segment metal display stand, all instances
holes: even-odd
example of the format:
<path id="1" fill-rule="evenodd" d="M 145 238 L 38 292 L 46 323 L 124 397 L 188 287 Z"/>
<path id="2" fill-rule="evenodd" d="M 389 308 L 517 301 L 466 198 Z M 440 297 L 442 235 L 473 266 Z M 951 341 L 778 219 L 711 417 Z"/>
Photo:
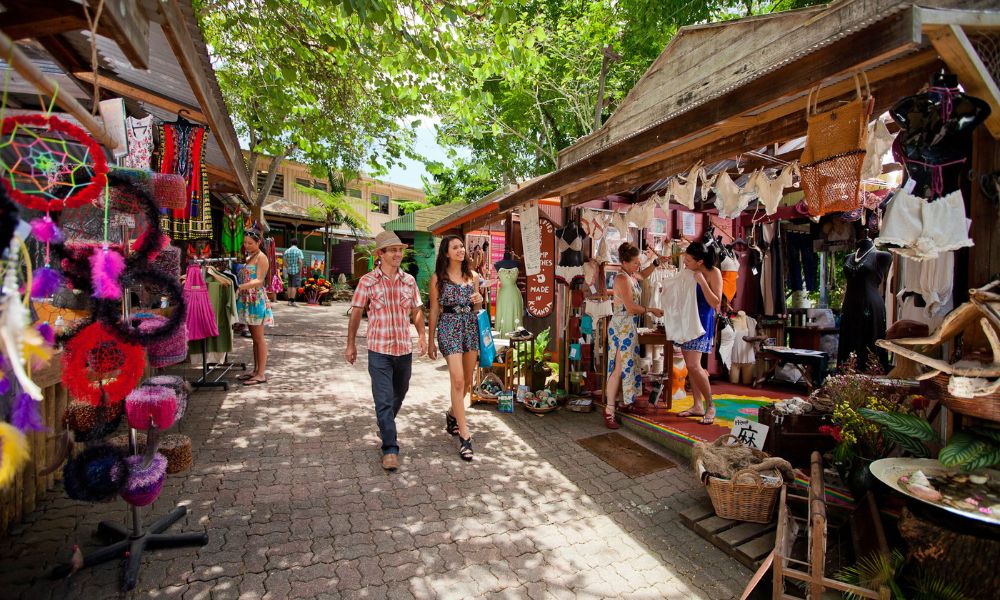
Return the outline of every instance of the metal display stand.
<path id="1" fill-rule="evenodd" d="M 97 534 L 116 539 L 113 543 L 84 556 L 83 568 L 90 567 L 120 558 L 127 559 L 124 569 L 122 583 L 124 592 L 132 590 L 136 585 L 143 554 L 147 550 L 206 545 L 208 541 L 208 532 L 192 533 L 163 533 L 187 514 L 186 506 L 179 506 L 169 513 L 155 521 L 148 530 L 144 530 L 139 507 L 130 504 L 131 528 L 127 529 L 116 523 L 100 522 L 97 528 Z M 50 574 L 51 579 L 62 578 L 74 572 L 72 565 L 63 564 L 54 568 Z M 129 451 L 132 456 L 138 454 L 137 429 L 129 428 Z M 130 313 L 130 291 L 123 288 L 122 316 L 127 319 Z M 127 243 L 127 235 L 123 237 Z"/>

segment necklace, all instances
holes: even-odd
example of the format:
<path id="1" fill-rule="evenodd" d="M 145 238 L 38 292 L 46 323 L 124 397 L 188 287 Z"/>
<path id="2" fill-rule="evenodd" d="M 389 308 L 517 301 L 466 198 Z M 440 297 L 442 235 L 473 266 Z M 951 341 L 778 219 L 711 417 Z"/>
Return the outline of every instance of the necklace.
<path id="1" fill-rule="evenodd" d="M 862 255 L 858 256 L 858 252 L 860 252 L 860 249 L 856 250 L 855 255 L 855 263 L 859 263 L 869 254 L 876 248 L 874 244 L 866 250 Z"/>

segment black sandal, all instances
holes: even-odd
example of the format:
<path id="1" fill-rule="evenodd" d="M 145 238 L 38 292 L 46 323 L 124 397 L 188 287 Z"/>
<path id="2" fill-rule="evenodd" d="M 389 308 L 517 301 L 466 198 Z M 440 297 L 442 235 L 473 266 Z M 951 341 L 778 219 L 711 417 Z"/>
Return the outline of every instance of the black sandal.
<path id="1" fill-rule="evenodd" d="M 460 444 L 459 454 L 462 459 L 466 461 L 473 461 L 473 456 L 472 441 L 471 437 L 467 439 L 464 439 L 459 436 Z"/>
<path id="2" fill-rule="evenodd" d="M 450 412 L 446 412 L 446 432 L 451 435 L 458 435 L 459 433 L 458 425 L 457 420 Z"/>

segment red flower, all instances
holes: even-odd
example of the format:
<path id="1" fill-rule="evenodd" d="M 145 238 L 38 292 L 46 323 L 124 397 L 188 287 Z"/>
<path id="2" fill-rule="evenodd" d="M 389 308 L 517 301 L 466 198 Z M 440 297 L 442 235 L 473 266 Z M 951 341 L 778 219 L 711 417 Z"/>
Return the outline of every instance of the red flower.
<path id="1" fill-rule="evenodd" d="M 839 444 L 842 440 L 841 435 L 841 428 L 837 426 L 824 425 L 824 426 L 819 427 L 818 431 L 823 434 L 829 435 L 835 439 Z"/>
<path id="2" fill-rule="evenodd" d="M 299 287 L 301 288 L 298 288 L 297 293 L 302 294 L 306 293 L 303 287 Z"/>
<path id="3" fill-rule="evenodd" d="M 922 410 L 926 409 L 929 405 L 929 400 L 925 397 L 921 395 L 916 395 L 911 397 L 911 406 L 916 410 Z"/>

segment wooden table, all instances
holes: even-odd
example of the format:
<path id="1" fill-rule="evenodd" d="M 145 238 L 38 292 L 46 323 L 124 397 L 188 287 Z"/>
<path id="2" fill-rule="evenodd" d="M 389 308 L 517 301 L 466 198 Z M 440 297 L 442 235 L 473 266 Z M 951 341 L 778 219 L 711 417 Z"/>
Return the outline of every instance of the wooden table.
<path id="1" fill-rule="evenodd" d="M 820 343 L 823 335 L 838 334 L 839 328 L 821 327 L 795 326 L 788 326 L 785 328 L 788 338 L 788 345 L 793 348 L 813 350 L 821 350 Z"/>
<path id="2" fill-rule="evenodd" d="M 666 377 L 664 381 L 664 388 L 661 394 L 661 401 L 665 399 L 667 411 L 672 409 L 673 361 L 673 341 L 667 340 L 664 332 L 657 330 L 652 332 L 639 334 L 638 339 L 639 345 L 656 346 L 663 346 L 664 370 Z M 655 411 L 655 407 L 649 403 L 646 395 L 640 395 L 628 409 L 630 413 L 641 415 L 651 414 Z"/>
<path id="3" fill-rule="evenodd" d="M 829 358 L 827 354 L 819 351 L 798 349 L 778 346 L 762 346 L 758 352 L 762 358 L 773 362 L 773 366 L 761 375 L 754 383 L 754 387 L 761 385 L 773 375 L 778 368 L 786 364 L 792 364 L 804 374 L 802 380 L 810 391 L 822 384 L 827 372 Z"/>

